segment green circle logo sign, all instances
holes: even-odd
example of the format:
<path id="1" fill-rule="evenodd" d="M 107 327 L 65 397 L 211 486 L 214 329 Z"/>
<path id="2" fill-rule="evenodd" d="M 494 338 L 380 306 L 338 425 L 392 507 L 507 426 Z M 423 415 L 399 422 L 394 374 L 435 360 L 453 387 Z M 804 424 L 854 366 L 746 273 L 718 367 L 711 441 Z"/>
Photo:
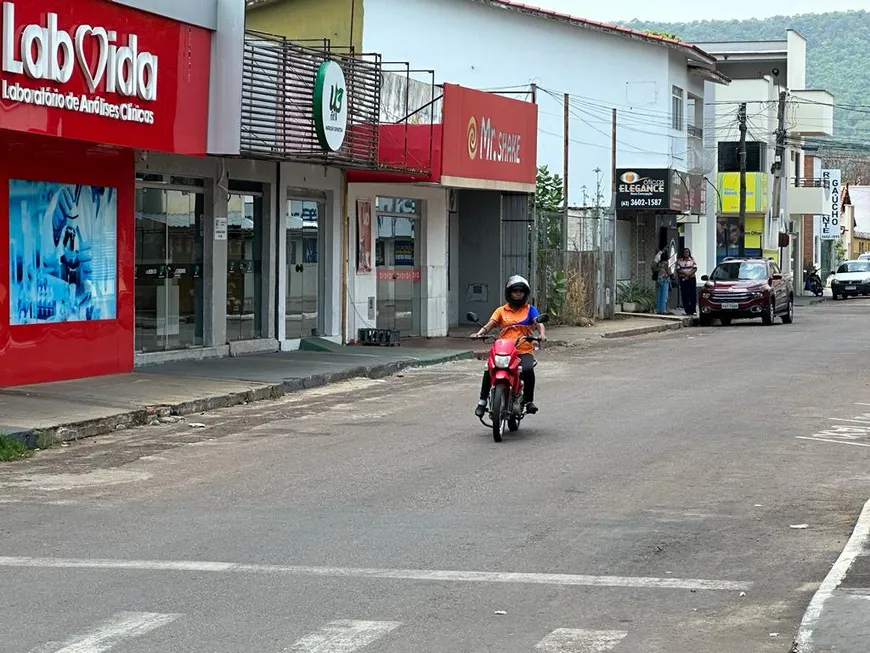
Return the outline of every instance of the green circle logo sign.
<path id="1" fill-rule="evenodd" d="M 346 80 L 341 66 L 333 61 L 325 61 L 319 68 L 316 76 L 314 92 L 314 118 L 316 131 L 319 143 L 324 150 L 335 152 L 341 148 L 345 141 L 348 119 L 348 102 Z"/>

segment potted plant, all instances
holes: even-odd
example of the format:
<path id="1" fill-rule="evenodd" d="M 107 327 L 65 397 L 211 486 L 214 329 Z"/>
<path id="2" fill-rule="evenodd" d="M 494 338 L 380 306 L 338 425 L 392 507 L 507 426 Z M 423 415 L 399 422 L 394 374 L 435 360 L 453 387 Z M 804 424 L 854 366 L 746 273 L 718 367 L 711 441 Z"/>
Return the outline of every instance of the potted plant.
<path id="1" fill-rule="evenodd" d="M 649 312 L 655 307 L 655 289 L 647 285 L 643 285 L 633 282 L 625 282 L 619 285 L 618 299 L 622 304 L 622 308 L 624 312 L 634 313 L 641 312 Z"/>

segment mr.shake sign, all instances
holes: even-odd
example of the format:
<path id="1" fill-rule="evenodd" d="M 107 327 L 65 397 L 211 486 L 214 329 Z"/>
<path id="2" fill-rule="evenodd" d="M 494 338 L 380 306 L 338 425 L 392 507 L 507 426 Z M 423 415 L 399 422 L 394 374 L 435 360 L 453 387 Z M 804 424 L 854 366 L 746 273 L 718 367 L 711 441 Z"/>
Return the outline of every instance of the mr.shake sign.
<path id="1" fill-rule="evenodd" d="M 537 136 L 537 104 L 453 85 L 445 84 L 443 103 L 443 155 L 442 184 L 447 186 L 481 188 L 534 192 L 536 174 Z"/>
<path id="2" fill-rule="evenodd" d="M 102 0 L 18 0 L 3 2 L 0 53 L 0 128 L 40 131 L 55 135 L 137 147 L 178 151 L 203 149 L 207 114 L 210 32 Z M 195 134 L 202 133 L 202 143 L 173 132 L 185 114 Z"/>

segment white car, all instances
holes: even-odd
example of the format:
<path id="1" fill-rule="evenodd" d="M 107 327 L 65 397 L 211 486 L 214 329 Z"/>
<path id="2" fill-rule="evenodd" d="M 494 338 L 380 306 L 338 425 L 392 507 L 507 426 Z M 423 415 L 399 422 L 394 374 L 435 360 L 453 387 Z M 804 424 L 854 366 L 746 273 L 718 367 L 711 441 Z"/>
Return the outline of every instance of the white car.
<path id="1" fill-rule="evenodd" d="M 860 295 L 870 295 L 870 258 L 842 262 L 830 278 L 832 292 L 834 300 Z"/>
<path id="2" fill-rule="evenodd" d="M 866 252 L 868 253 L 863 253 L 859 255 L 858 260 L 870 260 L 870 252 Z"/>

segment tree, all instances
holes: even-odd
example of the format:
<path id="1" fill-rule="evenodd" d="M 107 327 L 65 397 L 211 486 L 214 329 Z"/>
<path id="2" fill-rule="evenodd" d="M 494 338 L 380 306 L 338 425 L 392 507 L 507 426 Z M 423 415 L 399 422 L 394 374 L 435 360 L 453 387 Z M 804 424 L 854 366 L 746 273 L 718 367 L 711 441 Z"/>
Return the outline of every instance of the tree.
<path id="1" fill-rule="evenodd" d="M 540 211 L 545 211 L 554 212 L 562 210 L 562 206 L 564 202 L 563 186 L 563 182 L 560 176 L 550 172 L 548 166 L 540 166 L 537 171 L 536 180 L 536 193 L 535 198 L 536 208 Z"/>
<path id="2" fill-rule="evenodd" d="M 546 165 L 538 168 L 536 179 L 535 205 L 538 218 L 539 250 L 558 250 L 562 248 L 562 229 L 564 210 L 564 202 L 563 183 L 560 175 L 551 173 Z"/>

